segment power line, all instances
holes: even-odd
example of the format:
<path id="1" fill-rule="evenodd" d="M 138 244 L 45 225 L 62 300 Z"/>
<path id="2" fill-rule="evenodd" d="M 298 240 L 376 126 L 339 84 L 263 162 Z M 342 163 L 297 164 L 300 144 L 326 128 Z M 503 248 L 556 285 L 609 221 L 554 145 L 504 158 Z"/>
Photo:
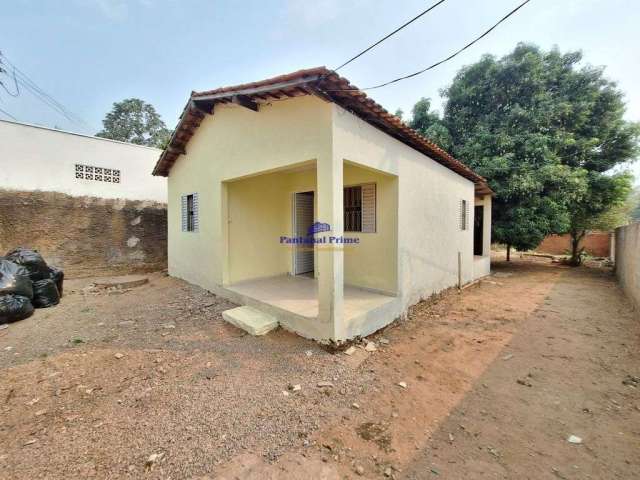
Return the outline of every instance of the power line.
<path id="1" fill-rule="evenodd" d="M 530 2 L 530 0 L 526 0 L 519 5 L 503 17 L 486 31 L 466 45 L 447 57 L 423 69 L 408 75 L 402 76 L 384 83 L 360 89 L 361 90 L 369 90 L 381 88 L 400 81 L 414 77 L 426 72 L 452 59 L 462 52 L 470 47 L 486 36 L 498 26 L 505 21 L 528 3 Z M 327 90 L 330 91 L 340 91 L 359 90 L 357 89 L 339 89 L 335 90 Z"/>
<path id="2" fill-rule="evenodd" d="M 9 113 L 2 109 L 0 109 L 0 113 L 1 113 L 14 120 L 14 121 L 18 121 L 18 119 Z"/>
<path id="3" fill-rule="evenodd" d="M 16 78 L 18 83 L 21 85 L 35 97 L 43 103 L 72 122 L 89 130 L 93 130 L 95 129 L 82 118 L 71 111 L 37 85 L 27 74 L 22 71 L 14 64 L 0 51 L 0 57 L 4 59 L 8 65 L 12 67 L 14 71 L 14 78 Z"/>
<path id="4" fill-rule="evenodd" d="M 446 0 L 439 0 L 428 8 L 387 35 L 365 49 L 341 65 L 334 69 L 335 72 L 344 67 L 358 58 L 374 48 L 395 34 L 423 16 L 444 2 Z"/>

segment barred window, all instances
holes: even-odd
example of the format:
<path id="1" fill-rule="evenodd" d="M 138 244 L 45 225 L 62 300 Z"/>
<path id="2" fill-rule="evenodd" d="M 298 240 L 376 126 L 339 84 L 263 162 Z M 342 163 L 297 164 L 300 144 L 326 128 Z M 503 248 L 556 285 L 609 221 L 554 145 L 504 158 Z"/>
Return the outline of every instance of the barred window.
<path id="1" fill-rule="evenodd" d="M 198 232 L 199 228 L 199 217 L 198 213 L 199 209 L 198 200 L 198 193 L 194 193 L 190 194 L 184 195 L 181 198 L 181 214 L 182 232 Z"/>
<path id="2" fill-rule="evenodd" d="M 467 200 L 461 200 L 460 203 L 460 229 L 463 230 L 467 230 L 468 228 L 469 209 Z"/>
<path id="3" fill-rule="evenodd" d="M 120 183 L 121 173 L 119 169 L 112 169 L 81 164 L 75 164 L 75 178 L 80 179 L 113 183 Z"/>
<path id="4" fill-rule="evenodd" d="M 343 219 L 345 232 L 352 232 L 375 233 L 376 229 L 376 184 L 365 184 L 363 185 L 345 187 L 343 191 L 343 208 L 344 212 Z"/>

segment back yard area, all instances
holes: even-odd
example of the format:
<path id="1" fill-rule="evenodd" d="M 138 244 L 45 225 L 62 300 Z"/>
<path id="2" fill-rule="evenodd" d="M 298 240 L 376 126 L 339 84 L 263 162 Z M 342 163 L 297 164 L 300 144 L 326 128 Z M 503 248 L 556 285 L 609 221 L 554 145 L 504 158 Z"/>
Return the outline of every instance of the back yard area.
<path id="1" fill-rule="evenodd" d="M 233 306 L 201 289 L 158 273 L 149 276 L 150 283 L 128 291 L 97 291 L 87 287 L 91 280 L 69 280 L 62 303 L 0 331 L 0 478 L 175 478 L 530 478 L 640 478 L 640 323 L 607 269 L 568 268 L 539 259 L 517 259 L 510 263 L 496 261 L 492 276 L 460 292 L 450 291 L 436 300 L 415 305 L 409 317 L 372 336 L 376 351 L 358 346 L 352 355 L 329 352 L 316 344 L 281 330 L 256 339 L 222 321 L 221 311 Z M 567 442 L 571 434 L 581 438 L 581 443 Z"/>

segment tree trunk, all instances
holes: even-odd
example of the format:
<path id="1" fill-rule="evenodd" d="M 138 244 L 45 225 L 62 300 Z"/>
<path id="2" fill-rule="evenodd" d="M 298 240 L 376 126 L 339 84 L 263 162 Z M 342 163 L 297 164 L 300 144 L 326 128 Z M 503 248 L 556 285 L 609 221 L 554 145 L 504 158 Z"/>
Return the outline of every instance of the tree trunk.
<path id="1" fill-rule="evenodd" d="M 507 249 L 506 260 L 509 261 L 510 261 L 511 244 L 507 244 Z"/>
<path id="2" fill-rule="evenodd" d="M 581 257 L 582 250 L 580 247 L 580 242 L 586 234 L 586 230 L 579 231 L 571 231 L 570 235 L 571 237 L 571 255 L 570 264 L 573 266 L 579 266 L 582 261 L 582 255 Z"/>

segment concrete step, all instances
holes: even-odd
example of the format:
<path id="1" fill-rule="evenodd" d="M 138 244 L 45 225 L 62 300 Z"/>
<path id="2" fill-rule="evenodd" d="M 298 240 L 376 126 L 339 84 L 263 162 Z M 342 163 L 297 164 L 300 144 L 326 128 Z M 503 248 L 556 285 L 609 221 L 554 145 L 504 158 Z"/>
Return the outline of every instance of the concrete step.
<path id="1" fill-rule="evenodd" d="M 228 322 L 254 336 L 263 335 L 278 327 L 278 321 L 272 316 L 252 307 L 246 306 L 242 306 L 227 310 L 222 312 L 223 319 Z"/>

